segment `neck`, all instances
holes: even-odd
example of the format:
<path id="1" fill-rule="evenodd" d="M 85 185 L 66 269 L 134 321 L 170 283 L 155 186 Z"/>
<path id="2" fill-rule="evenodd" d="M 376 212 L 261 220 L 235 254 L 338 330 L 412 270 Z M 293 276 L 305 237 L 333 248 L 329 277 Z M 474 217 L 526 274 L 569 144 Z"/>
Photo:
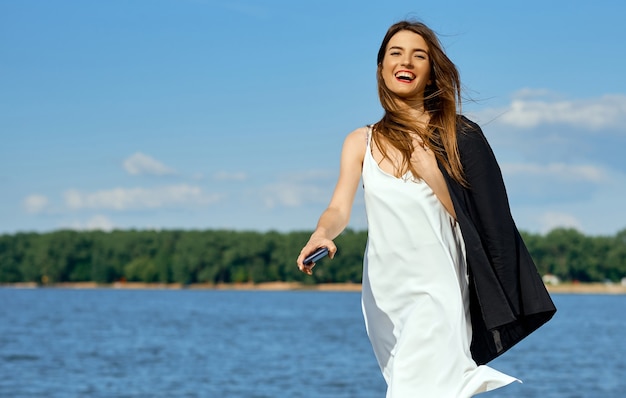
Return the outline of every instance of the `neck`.
<path id="1" fill-rule="evenodd" d="M 428 113 L 424 107 L 424 103 L 423 99 L 403 99 L 396 101 L 398 107 L 401 111 L 406 112 L 417 120 L 423 120 L 424 118 L 428 118 Z"/>
<path id="2" fill-rule="evenodd" d="M 429 113 L 424 109 L 423 102 L 419 101 L 407 102 L 409 101 L 403 101 L 403 106 L 401 107 L 402 111 L 409 115 L 412 119 L 423 125 L 427 125 L 430 119 Z"/>

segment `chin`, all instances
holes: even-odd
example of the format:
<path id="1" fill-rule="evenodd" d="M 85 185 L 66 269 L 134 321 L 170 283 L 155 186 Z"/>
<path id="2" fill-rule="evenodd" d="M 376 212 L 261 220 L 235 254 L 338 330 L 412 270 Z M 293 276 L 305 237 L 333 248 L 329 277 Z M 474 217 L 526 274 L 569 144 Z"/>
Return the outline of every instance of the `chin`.
<path id="1" fill-rule="evenodd" d="M 423 100 L 423 95 L 421 96 L 413 93 L 401 92 L 397 92 L 397 91 L 393 93 L 396 94 L 400 99 L 407 100 L 416 100 L 422 98 Z"/>

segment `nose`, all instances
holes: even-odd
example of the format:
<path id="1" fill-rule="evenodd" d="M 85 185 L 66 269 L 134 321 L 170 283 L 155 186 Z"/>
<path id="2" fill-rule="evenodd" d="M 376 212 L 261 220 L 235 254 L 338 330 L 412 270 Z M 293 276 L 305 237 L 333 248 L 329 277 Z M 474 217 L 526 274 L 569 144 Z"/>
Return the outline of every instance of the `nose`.
<path id="1" fill-rule="evenodd" d="M 412 67 L 412 63 L 413 59 L 411 55 L 409 54 L 404 54 L 402 60 L 402 66 L 408 67 Z"/>

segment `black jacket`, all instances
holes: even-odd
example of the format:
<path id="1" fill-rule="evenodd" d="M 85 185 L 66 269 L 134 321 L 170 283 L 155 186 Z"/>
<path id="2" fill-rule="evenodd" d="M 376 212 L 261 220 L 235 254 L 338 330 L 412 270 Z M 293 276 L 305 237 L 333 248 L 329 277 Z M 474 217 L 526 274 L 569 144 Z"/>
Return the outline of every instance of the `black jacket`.
<path id="1" fill-rule="evenodd" d="M 451 178 L 440 164 L 440 168 L 446 180 L 465 243 L 470 280 L 470 308 L 473 333 L 471 347 L 473 359 L 479 364 L 486 363 L 503 353 L 549 320 L 555 313 L 556 309 L 511 216 L 508 199 L 500 169 L 491 148 L 479 126 L 464 117 L 460 117 L 457 129 L 457 140 L 463 171 L 469 187 L 464 187 Z"/>

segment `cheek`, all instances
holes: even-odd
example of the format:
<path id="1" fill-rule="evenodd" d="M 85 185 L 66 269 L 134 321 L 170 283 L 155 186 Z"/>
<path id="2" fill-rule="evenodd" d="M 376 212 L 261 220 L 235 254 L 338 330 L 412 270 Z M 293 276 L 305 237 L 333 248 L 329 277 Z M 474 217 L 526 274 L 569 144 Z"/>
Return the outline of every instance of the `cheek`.
<path id="1" fill-rule="evenodd" d="M 390 84 L 389 78 L 390 77 L 384 74 L 382 74 L 382 79 L 381 79 L 382 81 L 385 86 L 389 87 L 389 82 Z"/>
<path id="2" fill-rule="evenodd" d="M 395 78 L 391 72 L 388 71 L 392 70 L 388 68 L 384 68 L 381 70 L 381 74 L 382 80 L 385 84 L 385 85 L 389 86 L 389 85 Z"/>

